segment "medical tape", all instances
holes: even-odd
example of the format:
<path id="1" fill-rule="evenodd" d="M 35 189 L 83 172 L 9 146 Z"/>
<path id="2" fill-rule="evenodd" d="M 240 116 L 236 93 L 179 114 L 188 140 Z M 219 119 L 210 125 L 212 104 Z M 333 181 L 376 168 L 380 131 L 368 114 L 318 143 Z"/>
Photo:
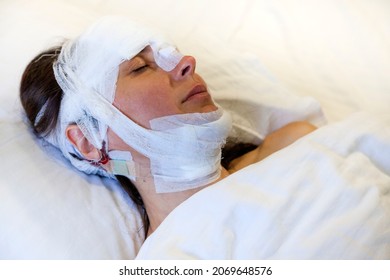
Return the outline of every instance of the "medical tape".
<path id="1" fill-rule="evenodd" d="M 126 151 L 113 150 L 108 152 L 109 160 L 109 167 L 108 165 L 109 170 L 108 171 L 115 175 L 119 175 L 127 177 L 132 180 L 135 181 L 137 177 L 142 178 L 148 178 L 152 177 L 150 173 L 150 168 L 137 163 L 132 160 L 131 153 Z"/>

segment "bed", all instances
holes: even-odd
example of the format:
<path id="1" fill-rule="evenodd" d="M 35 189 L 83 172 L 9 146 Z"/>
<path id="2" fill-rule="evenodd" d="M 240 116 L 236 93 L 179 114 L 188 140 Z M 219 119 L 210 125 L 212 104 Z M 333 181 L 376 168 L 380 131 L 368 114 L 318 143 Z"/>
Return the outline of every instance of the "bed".
<path id="1" fill-rule="evenodd" d="M 0 155 L 1 161 L 0 192 L 0 259 L 390 259 L 390 28 L 390 2 L 383 0 L 366 1 L 306 0 L 244 0 L 240 1 L 116 0 L 55 0 L 2 0 L 0 4 Z M 146 241 L 143 236 L 141 217 L 133 203 L 114 181 L 92 176 L 86 176 L 75 170 L 51 147 L 34 138 L 25 123 L 18 97 L 19 81 L 25 66 L 38 52 L 78 33 L 98 18 L 108 14 L 124 15 L 158 27 L 175 41 L 182 52 L 194 55 L 197 59 L 197 71 L 206 79 L 216 101 L 233 115 L 234 127 L 230 136 L 258 144 L 269 133 L 292 121 L 307 120 L 320 128 L 258 163 L 250 166 L 198 193 L 177 207 Z"/>

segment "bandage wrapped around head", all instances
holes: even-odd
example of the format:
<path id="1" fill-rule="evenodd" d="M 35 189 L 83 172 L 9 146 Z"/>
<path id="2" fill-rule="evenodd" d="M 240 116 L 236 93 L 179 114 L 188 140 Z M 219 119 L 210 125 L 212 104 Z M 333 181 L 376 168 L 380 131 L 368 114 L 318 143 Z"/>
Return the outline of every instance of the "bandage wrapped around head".
<path id="1" fill-rule="evenodd" d="M 105 149 L 104 145 L 107 141 L 107 128 L 109 127 L 128 145 L 150 159 L 150 171 L 157 192 L 173 192 L 198 187 L 211 183 L 220 176 L 220 167 L 221 149 L 231 127 L 230 117 L 220 108 L 214 112 L 174 115 L 151 120 L 149 129 L 139 126 L 112 105 L 114 99 L 119 66 L 123 61 L 131 59 L 147 46 L 151 47 L 157 65 L 165 71 L 172 71 L 183 57 L 176 48 L 160 35 L 130 20 L 120 17 L 104 17 L 79 37 L 64 44 L 58 59 L 53 66 L 55 77 L 64 94 L 62 98 L 58 124 L 55 131 L 46 137 L 49 142 L 58 147 L 76 168 L 87 173 L 98 174 L 106 176 L 123 175 L 133 180 L 143 175 L 142 169 L 133 159 L 130 153 L 125 151 L 109 151 L 110 168 L 103 168 L 86 160 L 66 138 L 65 131 L 69 124 L 76 123 L 90 143 L 100 150 Z M 43 107 L 42 112 L 47 109 Z"/>

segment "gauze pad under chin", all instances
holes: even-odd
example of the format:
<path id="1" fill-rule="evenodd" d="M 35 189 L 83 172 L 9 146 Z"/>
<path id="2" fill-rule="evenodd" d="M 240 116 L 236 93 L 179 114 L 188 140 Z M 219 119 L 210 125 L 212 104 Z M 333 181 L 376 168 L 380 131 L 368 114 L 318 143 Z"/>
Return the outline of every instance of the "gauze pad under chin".
<path id="1" fill-rule="evenodd" d="M 176 192 L 200 187 L 212 183 L 221 176 L 221 149 L 231 128 L 231 119 L 228 113 L 220 109 L 207 113 L 197 113 L 173 115 L 150 120 L 151 130 L 139 127 L 128 119 L 119 117 L 114 119 L 110 126 L 125 142 L 150 159 L 150 173 L 154 180 L 154 186 L 157 193 Z M 147 176 L 139 165 L 133 161 L 131 157 L 124 157 L 118 160 L 112 159 L 114 173 L 126 176 L 133 180 Z"/>
<path id="2" fill-rule="evenodd" d="M 76 39 L 65 43 L 57 60 L 53 66 L 55 77 L 64 93 L 61 105 L 58 124 L 55 132 L 46 137 L 48 141 L 60 148 L 63 154 L 81 171 L 108 176 L 115 174 L 125 175 L 134 180 L 147 174 L 133 162 L 131 156 L 112 158 L 114 166 L 109 172 L 101 167 L 90 163 L 80 158 L 80 154 L 69 142 L 65 136 L 66 127 L 72 123 L 76 123 L 89 141 L 97 148 L 102 149 L 108 126 L 130 146 L 150 159 L 149 176 L 152 175 L 156 192 L 173 192 L 198 187 L 211 183 L 220 176 L 221 145 L 223 145 L 231 126 L 230 117 L 221 109 L 211 113 L 178 115 L 165 117 L 151 121 L 151 129 L 146 129 L 136 124 L 112 105 L 114 98 L 119 66 L 123 61 L 131 59 L 147 46 L 152 48 L 155 61 L 159 67 L 166 71 L 172 71 L 183 57 L 176 48 L 156 33 L 138 24 L 121 17 L 106 17 L 97 23 Z"/>

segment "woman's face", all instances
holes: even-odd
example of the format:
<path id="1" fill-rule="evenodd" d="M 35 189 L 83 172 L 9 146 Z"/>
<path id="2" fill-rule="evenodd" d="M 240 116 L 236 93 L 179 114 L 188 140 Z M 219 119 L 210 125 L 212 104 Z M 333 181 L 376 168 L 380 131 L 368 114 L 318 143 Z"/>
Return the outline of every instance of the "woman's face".
<path id="1" fill-rule="evenodd" d="M 151 48 L 147 47 L 135 57 L 120 64 L 115 97 L 113 104 L 124 114 L 138 124 L 146 128 L 150 128 L 149 121 L 155 118 L 176 114 L 201 112 L 200 113 L 210 112 L 217 109 L 208 91 L 207 86 L 203 79 L 195 72 L 196 62 L 194 58 L 190 56 L 184 56 L 175 68 L 169 72 L 162 70 L 155 62 Z"/>

